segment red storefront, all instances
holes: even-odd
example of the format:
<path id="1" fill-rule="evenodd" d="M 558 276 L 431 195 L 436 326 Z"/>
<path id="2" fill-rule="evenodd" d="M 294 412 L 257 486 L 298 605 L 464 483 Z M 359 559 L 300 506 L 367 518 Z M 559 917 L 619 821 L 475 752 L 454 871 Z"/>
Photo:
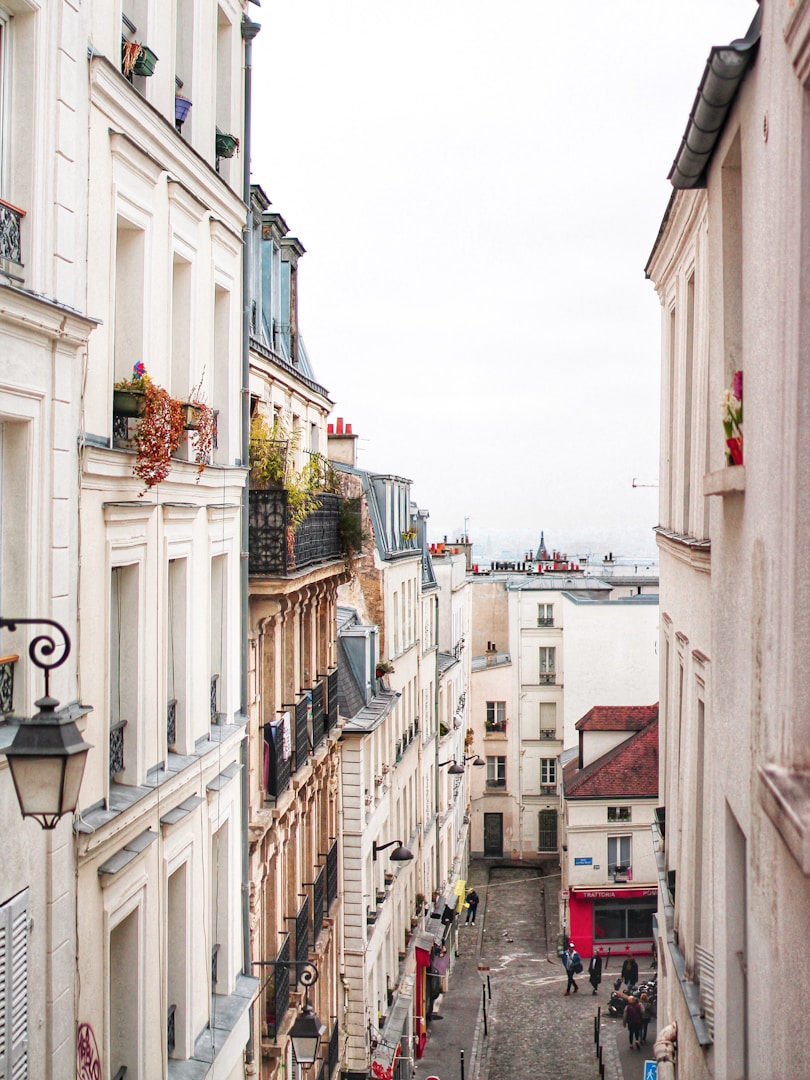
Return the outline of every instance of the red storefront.
<path id="1" fill-rule="evenodd" d="M 569 889 L 569 935 L 581 957 L 588 958 L 601 948 L 603 952 L 621 956 L 627 955 L 650 956 L 653 945 L 652 918 L 657 908 L 657 888 L 653 886 L 631 887 L 619 887 L 612 888 L 573 887 Z"/>

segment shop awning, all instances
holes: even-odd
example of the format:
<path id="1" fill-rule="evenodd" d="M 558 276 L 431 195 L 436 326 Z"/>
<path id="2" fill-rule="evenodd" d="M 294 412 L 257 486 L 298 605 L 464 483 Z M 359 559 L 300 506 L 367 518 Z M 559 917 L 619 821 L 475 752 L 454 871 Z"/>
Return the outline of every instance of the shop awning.
<path id="1" fill-rule="evenodd" d="M 401 1040 L 406 1032 L 407 1022 L 412 1008 L 414 975 L 403 976 L 399 988 L 395 996 L 382 1032 L 380 1041 L 374 1051 L 371 1063 L 372 1075 L 379 1080 L 392 1080 L 395 1065 L 401 1049 Z"/>
<path id="2" fill-rule="evenodd" d="M 591 900 L 652 898 L 657 896 L 658 890 L 656 886 L 599 889 L 575 886 L 570 889 L 572 898 Z"/>

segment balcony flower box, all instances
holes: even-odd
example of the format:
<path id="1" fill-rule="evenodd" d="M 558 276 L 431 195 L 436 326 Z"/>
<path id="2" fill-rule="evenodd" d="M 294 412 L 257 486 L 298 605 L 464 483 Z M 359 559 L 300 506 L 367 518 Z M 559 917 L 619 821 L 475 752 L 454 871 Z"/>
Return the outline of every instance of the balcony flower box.
<path id="1" fill-rule="evenodd" d="M 232 158 L 240 146 L 238 138 L 230 134 L 222 132 L 216 128 L 216 156 L 219 158 Z"/>
<path id="2" fill-rule="evenodd" d="M 146 395 L 144 390 L 124 389 L 114 389 L 113 396 L 113 411 L 116 415 L 128 417 L 140 417 L 144 416 Z"/>
<path id="3" fill-rule="evenodd" d="M 144 44 L 132 41 L 122 43 L 122 73 L 129 79 L 132 75 L 149 76 L 153 74 L 158 58 L 151 48 Z"/>
<path id="4" fill-rule="evenodd" d="M 133 74 L 150 77 L 154 72 L 155 66 L 158 60 L 157 55 L 146 45 L 142 44 L 137 58 L 134 63 Z"/>

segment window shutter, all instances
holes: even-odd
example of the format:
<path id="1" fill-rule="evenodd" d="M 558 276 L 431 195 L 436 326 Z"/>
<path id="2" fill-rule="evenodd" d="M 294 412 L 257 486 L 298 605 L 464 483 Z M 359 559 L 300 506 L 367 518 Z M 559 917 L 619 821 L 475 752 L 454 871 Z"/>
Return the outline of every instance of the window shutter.
<path id="1" fill-rule="evenodd" d="M 26 889 L 0 908 L 0 1080 L 28 1080 L 29 1043 L 28 1032 L 28 890 Z"/>

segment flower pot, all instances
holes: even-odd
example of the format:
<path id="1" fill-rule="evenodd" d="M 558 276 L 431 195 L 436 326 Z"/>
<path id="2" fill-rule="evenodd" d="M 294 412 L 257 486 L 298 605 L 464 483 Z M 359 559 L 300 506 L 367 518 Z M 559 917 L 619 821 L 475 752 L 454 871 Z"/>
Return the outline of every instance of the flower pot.
<path id="1" fill-rule="evenodd" d="M 140 53 L 135 61 L 133 69 L 133 74 L 144 76 L 151 76 L 154 72 L 155 65 L 158 59 L 155 53 L 147 46 L 142 44 Z"/>
<path id="2" fill-rule="evenodd" d="M 130 417 L 142 417 L 145 407 L 145 393 L 141 390 L 114 389 L 113 396 L 113 414 Z"/>
<path id="3" fill-rule="evenodd" d="M 178 131 L 182 128 L 182 125 L 186 118 L 189 110 L 192 105 L 191 100 L 179 95 L 175 95 L 175 124 Z"/>
<path id="4" fill-rule="evenodd" d="M 183 407 L 185 414 L 185 426 L 186 430 L 197 430 L 200 426 L 202 415 L 202 409 L 199 405 L 191 403 L 184 403 Z"/>
<path id="5" fill-rule="evenodd" d="M 216 156 L 220 158 L 232 158 L 238 147 L 238 139 L 231 134 L 223 133 L 217 129 L 216 134 Z"/>
<path id="6" fill-rule="evenodd" d="M 736 436 L 726 440 L 728 463 L 734 465 L 743 465 L 743 441 L 741 436 Z"/>

